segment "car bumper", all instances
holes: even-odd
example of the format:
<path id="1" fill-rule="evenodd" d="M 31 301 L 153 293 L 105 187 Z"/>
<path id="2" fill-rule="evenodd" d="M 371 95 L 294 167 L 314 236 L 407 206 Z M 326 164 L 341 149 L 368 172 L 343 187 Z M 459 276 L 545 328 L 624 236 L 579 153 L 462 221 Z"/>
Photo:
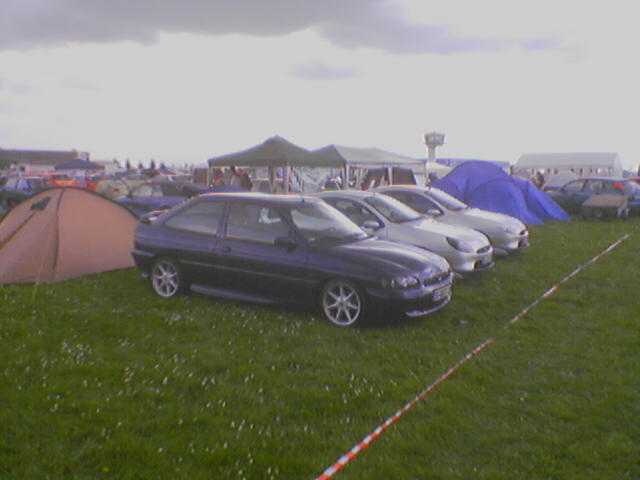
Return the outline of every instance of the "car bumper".
<path id="1" fill-rule="evenodd" d="M 133 259 L 136 266 L 141 272 L 143 276 L 148 274 L 151 267 L 151 264 L 154 258 L 153 254 L 144 250 L 134 249 L 131 253 Z"/>
<path id="2" fill-rule="evenodd" d="M 399 314 L 411 317 L 417 317 L 427 315 L 441 309 L 449 303 L 452 297 L 453 277 L 451 273 L 444 281 L 431 285 L 422 285 L 418 287 L 406 289 L 394 289 L 372 288 L 368 289 L 367 293 L 371 303 L 372 311 L 386 314 L 395 315 Z"/>
<path id="3" fill-rule="evenodd" d="M 476 253 L 456 252 L 445 257 L 455 271 L 459 273 L 470 273 L 485 270 L 492 268 L 494 264 L 493 259 L 494 250 L 492 248 L 482 253 Z"/>
<path id="4" fill-rule="evenodd" d="M 527 248 L 529 245 L 529 234 L 528 230 L 525 234 L 517 235 L 506 237 L 496 240 L 496 243 L 494 243 L 494 248 L 497 254 L 507 254 L 511 253 Z"/>

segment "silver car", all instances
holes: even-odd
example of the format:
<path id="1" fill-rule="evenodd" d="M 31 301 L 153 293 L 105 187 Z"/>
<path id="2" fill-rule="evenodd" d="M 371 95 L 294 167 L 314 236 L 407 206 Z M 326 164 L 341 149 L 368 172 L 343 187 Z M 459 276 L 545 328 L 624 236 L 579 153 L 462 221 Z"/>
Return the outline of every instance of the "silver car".
<path id="1" fill-rule="evenodd" d="M 413 245 L 428 250 L 445 258 L 457 273 L 466 273 L 486 269 L 493 266 L 493 250 L 487 237 L 473 229 L 442 224 L 413 210 L 402 203 L 386 195 L 354 190 L 322 192 L 318 196 L 345 215 L 362 228 L 382 239 Z"/>
<path id="2" fill-rule="evenodd" d="M 427 215 L 444 224 L 467 227 L 479 231 L 488 237 L 497 254 L 505 254 L 519 250 L 529 245 L 529 233 L 526 226 L 519 220 L 510 216 L 502 214 L 469 207 L 469 206 L 443 191 L 432 187 L 402 186 L 392 186 L 376 189 L 376 191 L 392 197 L 409 206 L 420 213 Z"/>

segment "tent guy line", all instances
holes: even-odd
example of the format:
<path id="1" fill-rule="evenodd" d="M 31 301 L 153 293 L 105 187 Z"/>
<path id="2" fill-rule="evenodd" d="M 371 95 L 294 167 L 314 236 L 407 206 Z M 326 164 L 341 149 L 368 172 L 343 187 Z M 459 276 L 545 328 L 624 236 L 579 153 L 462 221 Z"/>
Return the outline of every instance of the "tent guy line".
<path id="1" fill-rule="evenodd" d="M 367 435 L 318 476 L 315 480 L 328 480 L 332 477 L 372 443 L 389 427 L 397 422 L 405 413 L 411 409 L 420 401 L 424 399 L 467 362 L 479 354 L 489 346 L 497 342 L 493 336 L 485 340 L 466 354 L 414 398 L 408 402 L 399 410 L 375 428 L 372 432 Z M 563 284 L 616 248 L 632 235 L 627 233 L 611 244 L 597 255 L 579 266 L 547 290 L 532 303 L 512 318 L 504 328 L 509 327 L 525 316 L 543 300 L 551 297 L 559 288 Z"/>

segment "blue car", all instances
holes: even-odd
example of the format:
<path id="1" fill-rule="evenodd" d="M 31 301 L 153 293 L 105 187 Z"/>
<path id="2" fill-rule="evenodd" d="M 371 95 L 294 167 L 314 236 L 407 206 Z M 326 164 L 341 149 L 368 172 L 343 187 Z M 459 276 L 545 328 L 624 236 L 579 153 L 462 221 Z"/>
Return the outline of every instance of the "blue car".
<path id="1" fill-rule="evenodd" d="M 126 207 L 139 218 L 150 212 L 170 209 L 191 197 L 209 191 L 206 187 L 190 184 L 175 183 L 166 181 L 168 182 L 147 183 L 140 185 L 135 188 L 127 195 L 115 199 L 116 202 Z"/>
<path id="2" fill-rule="evenodd" d="M 592 177 L 575 180 L 568 183 L 558 190 L 548 192 L 551 197 L 563 208 L 570 213 L 579 213 L 583 203 L 591 197 L 591 196 L 610 193 L 628 196 L 628 206 L 630 213 L 635 214 L 640 213 L 640 186 L 631 180 L 622 178 L 600 177 Z"/>
<path id="3" fill-rule="evenodd" d="M 328 321 L 340 327 L 358 325 L 373 311 L 395 316 L 402 314 L 413 317 L 427 314 L 440 309 L 451 300 L 452 274 L 448 263 L 441 257 L 423 250 L 380 240 L 366 233 L 339 212 L 317 198 L 298 196 L 281 196 L 257 193 L 204 194 L 151 220 L 145 218 L 137 227 L 133 254 L 137 267 L 150 279 L 153 290 L 161 297 L 169 298 L 188 290 L 202 294 L 229 299 L 262 303 L 292 303 L 319 306 Z"/>

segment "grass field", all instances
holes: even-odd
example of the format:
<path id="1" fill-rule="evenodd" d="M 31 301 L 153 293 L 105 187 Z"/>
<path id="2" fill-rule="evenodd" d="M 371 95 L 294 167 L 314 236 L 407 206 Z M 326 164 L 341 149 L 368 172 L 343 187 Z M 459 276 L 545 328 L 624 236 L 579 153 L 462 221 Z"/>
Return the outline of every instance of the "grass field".
<path id="1" fill-rule="evenodd" d="M 624 222 L 549 224 L 532 230 L 532 246 L 523 254 L 500 260 L 495 269 L 457 283 L 452 304 L 438 314 L 425 318 L 351 330 L 332 328 L 315 312 L 258 307 L 191 296 L 166 301 L 156 297 L 133 269 L 53 285 L 0 287 L 0 479 L 50 478 L 212 478 L 283 479 L 312 478 L 482 340 L 495 335 L 496 344 L 471 361 L 335 477 L 347 479 L 575 479 L 640 479 L 640 312 L 638 262 L 640 220 Z M 582 272 L 513 327 L 504 329 L 509 319 L 561 278 L 626 232 L 637 232 L 619 248 Z"/>

